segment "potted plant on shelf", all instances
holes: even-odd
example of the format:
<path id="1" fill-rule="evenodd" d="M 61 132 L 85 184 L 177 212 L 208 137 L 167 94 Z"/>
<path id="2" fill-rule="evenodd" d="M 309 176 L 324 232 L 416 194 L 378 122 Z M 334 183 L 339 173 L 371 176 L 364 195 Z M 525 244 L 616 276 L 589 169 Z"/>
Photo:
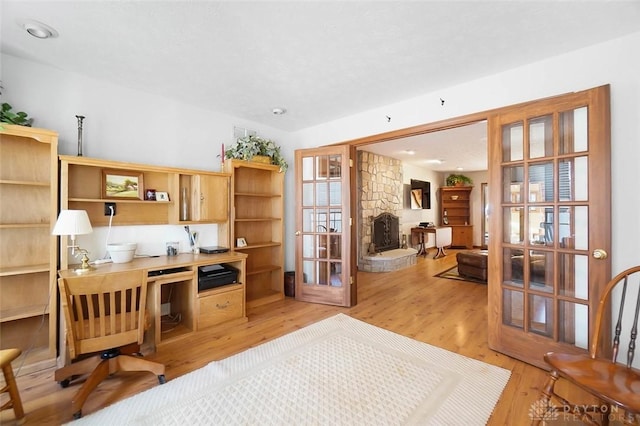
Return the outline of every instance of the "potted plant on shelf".
<path id="1" fill-rule="evenodd" d="M 472 179 L 464 175 L 460 174 L 450 174 L 446 179 L 446 185 L 449 186 L 469 186 L 473 184 L 473 183 Z"/>
<path id="2" fill-rule="evenodd" d="M 252 135 L 239 138 L 233 146 L 225 151 L 225 159 L 239 159 L 249 161 L 255 161 L 255 157 L 263 156 L 268 158 L 270 163 L 279 166 L 281 172 L 287 172 L 288 164 L 281 153 L 281 148 L 273 141 Z"/>
<path id="3" fill-rule="evenodd" d="M 31 127 L 34 118 L 29 118 L 27 113 L 22 111 L 16 112 L 12 111 L 13 107 L 7 103 L 2 103 L 0 110 L 0 123 L 4 123 L 26 126 L 27 127 Z M 0 84 L 0 95 L 2 94 L 3 88 L 1 81 Z M 2 129 L 2 125 L 0 124 L 0 129 Z"/>

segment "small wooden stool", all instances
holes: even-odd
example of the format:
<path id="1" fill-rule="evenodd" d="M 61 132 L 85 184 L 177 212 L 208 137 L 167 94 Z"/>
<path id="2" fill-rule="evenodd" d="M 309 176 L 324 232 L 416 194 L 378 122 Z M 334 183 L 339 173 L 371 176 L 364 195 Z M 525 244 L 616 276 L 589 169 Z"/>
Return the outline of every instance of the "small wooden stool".
<path id="1" fill-rule="evenodd" d="M 0 350 L 0 366 L 3 372 L 6 385 L 1 389 L 0 393 L 8 392 L 10 397 L 9 401 L 8 401 L 0 407 L 0 410 L 3 410 L 13 408 L 16 420 L 18 424 L 23 423 L 25 419 L 24 412 L 18 389 L 12 367 L 11 362 L 21 355 L 21 350 L 13 348 L 9 349 Z"/>

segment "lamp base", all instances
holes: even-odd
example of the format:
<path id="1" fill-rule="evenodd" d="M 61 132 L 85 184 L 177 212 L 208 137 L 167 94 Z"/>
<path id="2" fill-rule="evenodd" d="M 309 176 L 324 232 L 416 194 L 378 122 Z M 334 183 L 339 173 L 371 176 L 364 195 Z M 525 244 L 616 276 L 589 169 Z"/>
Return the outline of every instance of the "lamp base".
<path id="1" fill-rule="evenodd" d="M 73 269 L 74 273 L 79 274 L 85 273 L 90 271 L 94 269 L 96 269 L 89 265 L 89 258 L 88 258 L 86 250 L 84 250 L 80 249 L 82 254 L 81 261 L 81 265 L 77 268 Z"/>
<path id="2" fill-rule="evenodd" d="M 77 274 L 82 274 L 87 273 L 91 271 L 95 270 L 95 268 L 90 266 L 86 268 L 81 267 L 72 269 L 74 270 L 72 271 Z"/>

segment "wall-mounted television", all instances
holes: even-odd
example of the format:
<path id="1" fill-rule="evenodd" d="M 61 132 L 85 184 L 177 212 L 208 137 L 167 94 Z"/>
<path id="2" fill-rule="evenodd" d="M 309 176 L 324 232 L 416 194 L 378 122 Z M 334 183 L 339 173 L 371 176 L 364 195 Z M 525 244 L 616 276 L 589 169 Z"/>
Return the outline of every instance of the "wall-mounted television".
<path id="1" fill-rule="evenodd" d="M 423 181 L 414 179 L 411 179 L 410 192 L 410 203 L 411 209 L 431 209 L 431 199 L 430 182 Z"/>

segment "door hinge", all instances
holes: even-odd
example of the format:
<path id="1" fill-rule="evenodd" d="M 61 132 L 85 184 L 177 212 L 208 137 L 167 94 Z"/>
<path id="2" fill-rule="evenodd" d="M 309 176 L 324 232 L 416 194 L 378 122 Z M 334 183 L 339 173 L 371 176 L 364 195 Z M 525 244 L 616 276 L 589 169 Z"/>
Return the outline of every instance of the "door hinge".
<path id="1" fill-rule="evenodd" d="M 352 219 L 350 216 L 349 221 L 349 226 L 352 226 Z"/>
<path id="2" fill-rule="evenodd" d="M 353 167 L 353 159 L 350 158 L 349 161 L 349 167 Z"/>
<path id="3" fill-rule="evenodd" d="M 351 276 L 349 277 L 350 285 L 353 285 L 354 283 L 354 281 L 353 276 Z"/>

